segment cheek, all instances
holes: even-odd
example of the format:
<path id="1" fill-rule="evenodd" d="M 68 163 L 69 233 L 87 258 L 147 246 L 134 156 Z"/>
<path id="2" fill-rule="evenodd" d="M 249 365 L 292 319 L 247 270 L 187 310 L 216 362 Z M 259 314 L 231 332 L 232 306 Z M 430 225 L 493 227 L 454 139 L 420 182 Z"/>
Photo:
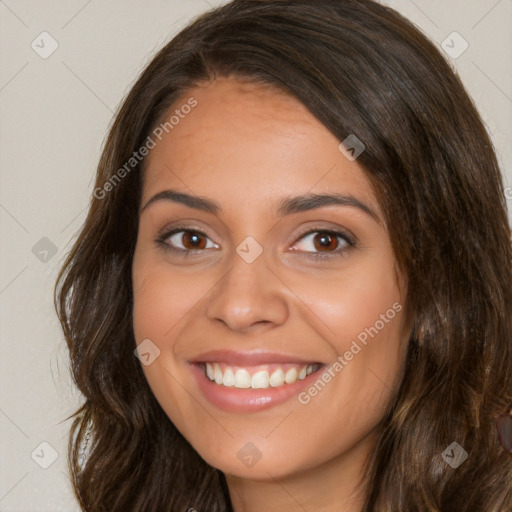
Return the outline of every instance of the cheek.
<path id="1" fill-rule="evenodd" d="M 200 275 L 188 275 L 169 271 L 168 265 L 162 263 L 151 261 L 148 257 L 145 262 L 135 258 L 133 269 L 133 324 L 135 339 L 139 342 L 146 338 L 158 340 L 165 340 L 172 342 L 172 331 L 179 322 L 192 312 L 193 307 L 199 303 L 203 294 Z"/>
<path id="2" fill-rule="evenodd" d="M 133 286 L 133 327 L 136 343 L 139 344 L 148 338 L 161 352 L 149 365 L 142 364 L 143 373 L 155 397 L 174 425 L 182 432 L 188 432 L 187 418 L 195 417 L 194 401 L 190 402 L 190 397 L 182 382 L 182 378 L 176 377 L 180 371 L 176 363 L 175 352 L 175 339 L 182 328 L 186 328 L 186 316 L 193 313 L 193 307 L 198 304 L 203 294 L 198 278 L 171 272 L 166 264 L 155 260 L 149 250 L 142 258 L 135 254 L 132 274 Z"/>
<path id="3" fill-rule="evenodd" d="M 329 342 L 333 351 L 331 371 L 322 382 L 306 391 L 301 400 L 314 418 L 325 418 L 325 411 L 329 411 L 332 424 L 335 429 L 339 418 L 355 432 L 363 432 L 372 428 L 379 420 L 401 377 L 406 346 L 403 342 L 402 329 L 403 306 L 401 293 L 395 275 L 392 256 L 363 261 L 348 272 L 333 276 L 328 282 L 317 280 L 313 287 L 305 278 L 303 283 L 295 279 L 296 290 L 302 286 L 302 296 L 308 296 L 309 306 L 321 320 L 318 324 L 324 326 L 321 333 L 324 340 Z"/>
<path id="4" fill-rule="evenodd" d="M 378 258 L 370 258 L 362 259 L 350 268 L 327 274 L 309 275 L 286 275 L 287 281 L 293 283 L 293 291 L 308 308 L 300 308 L 307 322 L 316 329 L 323 341 L 329 343 L 336 354 L 342 354 L 350 348 L 352 340 L 359 339 L 363 343 L 375 337 L 375 327 L 382 339 L 398 341 L 400 329 L 400 312 L 403 308 L 401 303 L 402 299 L 399 286 L 396 280 L 392 257 L 385 254 Z"/>
<path id="5" fill-rule="evenodd" d="M 386 272 L 381 269 L 375 269 L 375 271 L 368 271 L 354 280 L 343 282 L 342 291 L 333 301 L 336 306 L 329 310 L 329 320 L 336 334 L 338 352 L 349 350 L 348 341 L 358 340 L 362 346 L 371 339 L 381 339 L 398 340 L 399 326 L 399 313 L 402 309 L 400 293 L 394 280 L 392 271 Z"/>

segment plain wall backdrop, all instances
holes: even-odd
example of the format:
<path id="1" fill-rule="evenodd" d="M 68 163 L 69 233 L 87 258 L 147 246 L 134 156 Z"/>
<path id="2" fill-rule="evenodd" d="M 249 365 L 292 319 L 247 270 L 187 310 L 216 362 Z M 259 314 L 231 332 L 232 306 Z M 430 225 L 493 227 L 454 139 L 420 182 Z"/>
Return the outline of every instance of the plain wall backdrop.
<path id="1" fill-rule="evenodd" d="M 220 0 L 72 0 L 0 0 L 0 219 L 1 231 L 0 300 L 2 357 L 0 371 L 0 512 L 79 512 L 79 508 L 72 494 L 66 464 L 67 436 L 71 421 L 64 420 L 80 405 L 80 397 L 69 377 L 67 348 L 53 307 L 53 288 L 58 271 L 85 216 L 101 147 L 116 109 L 139 74 L 159 48 L 198 14 L 227 2 Z M 511 0 L 392 0 L 386 2 L 410 19 L 443 50 L 471 94 L 492 136 L 508 186 L 512 187 L 512 6 Z M 512 202 L 512 188 L 507 192 L 510 213 Z"/>

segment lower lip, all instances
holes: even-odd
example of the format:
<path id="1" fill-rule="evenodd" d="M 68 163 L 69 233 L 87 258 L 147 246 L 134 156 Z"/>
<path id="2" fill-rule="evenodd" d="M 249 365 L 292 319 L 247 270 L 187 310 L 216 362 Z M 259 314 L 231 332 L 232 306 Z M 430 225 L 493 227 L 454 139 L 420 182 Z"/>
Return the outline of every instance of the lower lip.
<path id="1" fill-rule="evenodd" d="M 255 412 L 267 409 L 285 402 L 297 395 L 321 374 L 322 368 L 307 376 L 303 379 L 291 384 L 284 384 L 278 387 L 272 387 L 261 389 L 257 389 L 247 388 L 243 389 L 219 385 L 209 379 L 205 374 L 201 365 L 197 364 L 191 364 L 191 369 L 199 388 L 204 395 L 210 402 L 224 411 L 238 413 L 251 412 Z"/>

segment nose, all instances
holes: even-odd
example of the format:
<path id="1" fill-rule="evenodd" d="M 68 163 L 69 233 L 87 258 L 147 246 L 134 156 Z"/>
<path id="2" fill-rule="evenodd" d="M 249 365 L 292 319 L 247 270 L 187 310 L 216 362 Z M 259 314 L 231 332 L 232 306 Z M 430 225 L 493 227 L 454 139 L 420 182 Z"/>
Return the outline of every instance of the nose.
<path id="1" fill-rule="evenodd" d="M 287 288 L 268 267 L 263 254 L 250 264 L 244 261 L 238 254 L 234 252 L 231 268 L 214 288 L 209 296 L 206 311 L 208 318 L 212 321 L 222 323 L 233 331 L 245 333 L 264 326 L 269 327 L 283 324 L 287 319 L 289 312 L 287 301 Z"/>

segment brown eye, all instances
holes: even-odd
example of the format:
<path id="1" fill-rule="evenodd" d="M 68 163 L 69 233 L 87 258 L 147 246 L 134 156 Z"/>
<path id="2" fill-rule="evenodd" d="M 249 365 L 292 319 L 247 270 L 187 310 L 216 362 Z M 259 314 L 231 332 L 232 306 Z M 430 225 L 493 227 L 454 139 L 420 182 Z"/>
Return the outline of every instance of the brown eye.
<path id="1" fill-rule="evenodd" d="M 157 241 L 157 243 L 167 249 L 183 254 L 192 253 L 210 249 L 214 249 L 218 248 L 218 245 L 213 243 L 208 236 L 201 232 L 196 230 L 180 228 L 182 229 L 175 229 L 161 236 Z"/>
<path id="2" fill-rule="evenodd" d="M 294 247 L 297 252 L 303 252 L 308 256 L 320 258 L 318 257 L 340 256 L 346 249 L 355 246 L 355 242 L 347 235 L 341 232 L 326 230 L 314 230 L 308 232 L 301 237 Z"/>
<path id="3" fill-rule="evenodd" d="M 327 232 L 318 232 L 313 238 L 313 242 L 315 249 L 321 252 L 325 251 L 330 252 L 329 250 L 335 250 L 339 243 L 336 237 Z"/>
<path id="4" fill-rule="evenodd" d="M 183 246 L 188 250 L 205 249 L 206 245 L 205 237 L 200 233 L 191 231 L 183 231 L 183 234 L 181 238 Z"/>

